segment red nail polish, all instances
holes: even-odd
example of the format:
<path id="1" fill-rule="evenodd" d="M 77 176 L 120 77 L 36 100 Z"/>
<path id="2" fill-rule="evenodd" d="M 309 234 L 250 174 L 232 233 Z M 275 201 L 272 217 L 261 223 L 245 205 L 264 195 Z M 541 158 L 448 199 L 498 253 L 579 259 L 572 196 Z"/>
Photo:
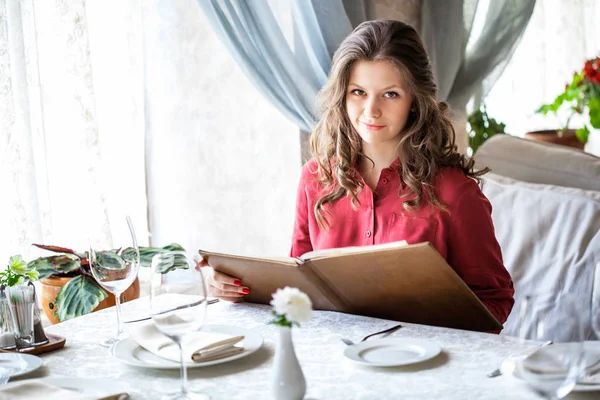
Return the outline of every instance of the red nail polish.
<path id="1" fill-rule="evenodd" d="M 249 292 L 251 291 L 247 288 L 243 288 L 242 291 L 242 293 L 247 294 L 251 293 Z"/>
<path id="2" fill-rule="evenodd" d="M 242 282 L 239 280 L 235 280 L 234 283 L 234 285 L 239 286 L 241 286 Z"/>

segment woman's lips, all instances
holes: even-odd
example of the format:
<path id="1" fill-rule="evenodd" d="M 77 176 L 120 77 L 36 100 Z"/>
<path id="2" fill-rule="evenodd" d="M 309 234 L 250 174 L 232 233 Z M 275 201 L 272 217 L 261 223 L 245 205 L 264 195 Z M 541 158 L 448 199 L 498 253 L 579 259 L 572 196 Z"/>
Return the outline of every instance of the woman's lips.
<path id="1" fill-rule="evenodd" d="M 368 128 L 366 129 L 373 130 L 379 130 L 385 127 L 385 125 L 371 124 L 361 121 L 360 122 Z"/>

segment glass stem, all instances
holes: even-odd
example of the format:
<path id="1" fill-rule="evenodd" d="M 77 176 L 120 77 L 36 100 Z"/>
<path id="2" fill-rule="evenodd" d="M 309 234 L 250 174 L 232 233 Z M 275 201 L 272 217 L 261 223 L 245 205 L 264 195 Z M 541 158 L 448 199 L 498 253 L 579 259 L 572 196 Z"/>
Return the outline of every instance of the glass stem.
<path id="1" fill-rule="evenodd" d="M 118 329 L 117 333 L 117 337 L 121 336 L 123 332 L 123 325 L 121 319 L 121 311 L 120 307 L 121 307 L 120 301 L 120 297 L 121 293 L 115 293 L 116 312 L 117 318 L 117 325 Z"/>
<path id="2" fill-rule="evenodd" d="M 176 342 L 179 348 L 180 352 L 180 361 L 181 365 L 180 369 L 181 381 L 181 394 L 185 396 L 188 392 L 187 371 L 186 364 L 184 360 L 184 353 L 183 348 L 181 342 L 181 340 L 177 340 L 174 342 Z"/>

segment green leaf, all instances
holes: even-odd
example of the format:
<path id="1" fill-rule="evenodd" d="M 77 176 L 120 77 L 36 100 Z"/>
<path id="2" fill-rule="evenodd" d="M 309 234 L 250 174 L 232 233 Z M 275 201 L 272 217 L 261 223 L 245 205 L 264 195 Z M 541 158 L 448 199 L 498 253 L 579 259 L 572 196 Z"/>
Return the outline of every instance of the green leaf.
<path id="1" fill-rule="evenodd" d="M 61 289 L 56 298 L 57 315 L 59 320 L 63 321 L 83 315 L 87 314 L 93 311 L 108 295 L 94 280 L 89 277 L 84 275 L 80 275 L 72 279 L 65 285 Z"/>
<path id="2" fill-rule="evenodd" d="M 272 311 L 273 319 L 268 324 L 272 324 L 291 328 L 293 325 L 286 317 L 284 314 L 279 314 L 275 311 Z M 296 323 L 297 327 L 298 326 L 300 325 Z"/>
<path id="3" fill-rule="evenodd" d="M 484 104 L 481 108 L 473 112 L 468 118 L 470 130 L 469 135 L 469 146 L 474 154 L 481 145 L 487 140 L 497 134 L 505 134 L 505 124 L 499 122 L 494 119 L 489 117 L 485 106 Z"/>
<path id="4" fill-rule="evenodd" d="M 579 141 L 583 143 L 586 143 L 588 139 L 590 132 L 586 125 L 584 127 L 577 130 L 576 132 L 576 136 Z"/>
<path id="5" fill-rule="evenodd" d="M 137 258 L 137 253 L 135 249 L 136 248 L 129 247 L 124 249 L 121 253 L 121 258 L 127 263 L 131 263 L 136 262 Z"/>
<path id="6" fill-rule="evenodd" d="M 563 104 L 573 102 L 577 102 L 579 108 L 582 98 L 582 94 L 586 89 L 584 84 L 579 85 L 584 76 L 584 72 L 574 74 L 573 79 L 567 86 L 564 91 L 556 97 L 552 103 L 542 105 L 535 112 L 545 115 L 549 112 L 556 114 Z"/>
<path id="7" fill-rule="evenodd" d="M 599 129 L 600 129 L 600 97 L 591 99 L 590 100 L 588 104 L 589 112 L 590 123 L 594 128 Z"/>
<path id="8" fill-rule="evenodd" d="M 600 97 L 596 98 L 592 98 L 589 100 L 588 107 L 593 110 L 600 110 Z"/>
<path id="9" fill-rule="evenodd" d="M 113 250 L 109 250 L 107 251 L 99 251 L 95 252 L 95 258 L 94 262 L 100 265 L 102 268 L 112 270 L 122 270 L 126 268 L 126 264 L 122 257 Z"/>
<path id="10" fill-rule="evenodd" d="M 534 112 L 539 113 L 546 115 L 550 110 L 550 105 L 546 104 L 545 104 L 541 106 L 539 106 L 541 107 Z"/>
<path id="11" fill-rule="evenodd" d="M 66 255 L 61 255 L 39 258 L 28 263 L 28 267 L 36 268 L 39 273 L 39 279 L 43 279 L 55 274 L 67 274 L 80 268 L 81 264 L 81 260 L 77 256 L 64 254 Z"/>
<path id="12" fill-rule="evenodd" d="M 1 272 L 0 273 L 0 283 L 5 286 L 13 286 L 19 283 L 21 279 L 19 275 L 14 273 L 11 269 L 7 269 Z"/>
<path id="13" fill-rule="evenodd" d="M 186 251 L 183 247 L 175 243 L 172 243 L 161 248 L 149 247 L 140 247 L 140 265 L 144 267 L 150 267 L 152 264 L 152 259 L 156 254 L 163 253 L 170 251 Z M 161 270 L 162 273 L 166 273 L 176 269 L 188 269 L 189 267 L 186 261 L 182 256 L 176 256 L 174 261 L 168 264 L 170 265 L 165 264 L 164 269 Z"/>
<path id="14" fill-rule="evenodd" d="M 162 249 L 166 251 L 185 251 L 185 249 L 180 245 L 175 243 L 171 243 L 163 247 Z"/>
<path id="15" fill-rule="evenodd" d="M 164 251 L 164 250 L 160 248 L 142 247 L 140 247 L 140 266 L 146 267 L 150 267 L 152 262 L 152 258 L 157 254 L 165 252 Z"/>
<path id="16" fill-rule="evenodd" d="M 156 257 L 153 262 L 157 263 L 156 268 L 157 272 L 164 274 L 172 271 L 178 269 L 188 269 L 189 267 L 187 260 L 183 254 L 171 254 L 166 252 L 162 252 L 160 257 Z"/>

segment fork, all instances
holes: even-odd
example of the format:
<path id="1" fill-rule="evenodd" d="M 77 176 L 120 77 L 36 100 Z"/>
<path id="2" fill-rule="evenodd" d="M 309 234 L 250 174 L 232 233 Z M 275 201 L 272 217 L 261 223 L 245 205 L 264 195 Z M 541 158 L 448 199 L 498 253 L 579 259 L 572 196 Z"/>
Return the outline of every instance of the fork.
<path id="1" fill-rule="evenodd" d="M 592 379 L 596 374 L 600 373 L 600 360 L 597 360 L 597 361 L 590 365 L 585 368 L 583 377 L 581 378 L 580 379 L 578 383 L 586 384 L 590 383 L 591 384 L 596 384 L 596 382 L 593 382 Z"/>
<path id="2" fill-rule="evenodd" d="M 402 325 L 396 325 L 394 326 L 381 331 L 370 334 L 364 337 L 360 342 L 363 342 L 370 338 L 374 336 L 381 335 L 387 336 L 395 332 L 401 328 L 402 328 Z M 341 338 L 341 341 L 347 345 L 350 346 L 354 345 L 355 343 L 351 340 L 347 338 Z"/>
<path id="3" fill-rule="evenodd" d="M 525 351 L 518 356 L 522 357 L 526 357 L 533 354 L 534 353 L 541 348 L 552 344 L 554 342 L 550 341 L 547 341 L 535 347 Z M 500 368 L 497 369 L 487 374 L 488 379 L 489 378 L 493 378 L 502 375 Z"/>

